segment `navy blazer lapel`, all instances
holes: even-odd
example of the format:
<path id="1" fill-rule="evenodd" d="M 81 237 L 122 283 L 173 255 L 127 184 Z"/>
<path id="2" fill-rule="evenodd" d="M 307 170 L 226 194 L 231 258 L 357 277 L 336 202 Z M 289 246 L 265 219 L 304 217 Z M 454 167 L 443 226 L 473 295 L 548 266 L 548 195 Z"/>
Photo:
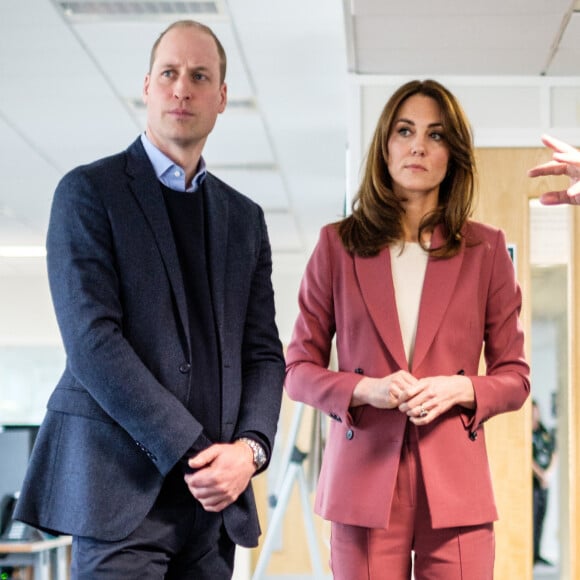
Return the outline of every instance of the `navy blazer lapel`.
<path id="1" fill-rule="evenodd" d="M 460 251 L 456 256 L 447 259 L 429 258 L 422 291 L 417 330 L 413 358 L 413 369 L 418 368 L 425 356 L 437 333 L 449 304 L 453 298 L 465 252 L 465 240 L 463 239 Z M 436 247 L 442 243 L 442 235 L 441 230 L 438 226 L 433 233 L 432 245 Z"/>
<path id="2" fill-rule="evenodd" d="M 138 202 L 155 236 L 170 284 L 173 289 L 178 310 L 189 342 L 188 315 L 184 284 L 171 225 L 165 205 L 161 188 L 152 166 L 139 138 L 127 149 L 127 173 L 131 179 L 130 187 Z"/>
<path id="3" fill-rule="evenodd" d="M 372 320 L 389 351 L 400 368 L 407 370 L 408 366 L 402 338 L 397 310 L 395 293 L 392 275 L 390 253 L 389 249 L 385 248 L 377 256 L 366 258 L 355 256 L 355 269 L 362 295 Z"/>
<path id="4" fill-rule="evenodd" d="M 227 194 L 212 175 L 208 173 L 203 185 L 205 193 L 206 213 L 207 242 L 208 270 L 210 289 L 213 304 L 215 320 L 220 340 L 223 335 L 225 296 L 225 284 L 226 260 L 227 256 L 229 207 Z"/>

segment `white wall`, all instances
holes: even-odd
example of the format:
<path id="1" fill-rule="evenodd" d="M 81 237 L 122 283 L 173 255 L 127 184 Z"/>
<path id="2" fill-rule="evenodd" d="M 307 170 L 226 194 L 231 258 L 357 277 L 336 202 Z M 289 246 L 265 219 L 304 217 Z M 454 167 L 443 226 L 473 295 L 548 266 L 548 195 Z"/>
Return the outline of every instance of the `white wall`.
<path id="1" fill-rule="evenodd" d="M 43 259 L 31 258 L 36 263 L 30 265 L 29 273 L 11 275 L 3 274 L 0 286 L 0 346 L 51 344 L 60 344 L 60 338 L 49 295 L 48 283 Z"/>
<path id="2" fill-rule="evenodd" d="M 38 261 L 29 265 L 27 274 L 9 275 L 3 274 L 0 286 L 0 423 L 38 423 L 44 415 L 46 402 L 63 369 L 64 357 L 59 334 L 49 295 L 48 284 L 43 261 Z"/>

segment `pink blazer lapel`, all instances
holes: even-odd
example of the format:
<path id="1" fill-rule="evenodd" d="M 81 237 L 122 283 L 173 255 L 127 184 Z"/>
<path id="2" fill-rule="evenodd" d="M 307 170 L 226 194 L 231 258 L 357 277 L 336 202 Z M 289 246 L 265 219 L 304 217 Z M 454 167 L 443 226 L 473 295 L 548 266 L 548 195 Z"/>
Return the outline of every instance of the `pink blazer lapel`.
<path id="1" fill-rule="evenodd" d="M 390 254 L 388 247 L 374 257 L 366 258 L 355 256 L 355 271 L 364 301 L 374 325 L 394 359 L 401 369 L 409 370 L 404 349 L 401 333 L 392 278 Z"/>
<path id="2" fill-rule="evenodd" d="M 446 259 L 440 259 L 430 258 L 428 263 L 423 286 L 413 358 L 413 368 L 418 368 L 426 354 L 442 322 L 444 314 L 454 294 L 456 286 L 459 282 L 459 274 L 464 256 L 465 242 L 463 240 L 460 252 L 452 258 Z M 440 229 L 438 228 L 434 231 L 432 243 L 436 245 L 442 241 Z"/>

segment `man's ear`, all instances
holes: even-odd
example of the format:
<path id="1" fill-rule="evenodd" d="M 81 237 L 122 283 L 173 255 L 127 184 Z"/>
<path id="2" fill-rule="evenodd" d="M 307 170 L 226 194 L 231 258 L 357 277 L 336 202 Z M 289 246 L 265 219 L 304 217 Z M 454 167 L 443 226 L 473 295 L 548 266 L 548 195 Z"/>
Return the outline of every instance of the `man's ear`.
<path id="1" fill-rule="evenodd" d="M 145 103 L 147 103 L 147 98 L 149 89 L 150 81 L 150 76 L 151 75 L 147 74 L 144 80 L 142 94 L 142 98 Z"/>
<path id="2" fill-rule="evenodd" d="M 220 89 L 220 93 L 221 103 L 219 112 L 221 113 L 225 110 L 227 103 L 227 85 L 225 82 L 221 85 Z"/>

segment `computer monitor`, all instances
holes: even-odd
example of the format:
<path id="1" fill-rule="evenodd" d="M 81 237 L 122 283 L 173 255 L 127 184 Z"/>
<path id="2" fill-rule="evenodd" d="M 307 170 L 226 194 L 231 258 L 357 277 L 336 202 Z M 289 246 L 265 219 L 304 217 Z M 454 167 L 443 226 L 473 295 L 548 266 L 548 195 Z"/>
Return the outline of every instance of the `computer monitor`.
<path id="1" fill-rule="evenodd" d="M 0 499 L 7 495 L 15 494 L 20 491 L 25 475 L 31 452 L 38 430 L 38 425 L 2 425 L 0 428 Z"/>

